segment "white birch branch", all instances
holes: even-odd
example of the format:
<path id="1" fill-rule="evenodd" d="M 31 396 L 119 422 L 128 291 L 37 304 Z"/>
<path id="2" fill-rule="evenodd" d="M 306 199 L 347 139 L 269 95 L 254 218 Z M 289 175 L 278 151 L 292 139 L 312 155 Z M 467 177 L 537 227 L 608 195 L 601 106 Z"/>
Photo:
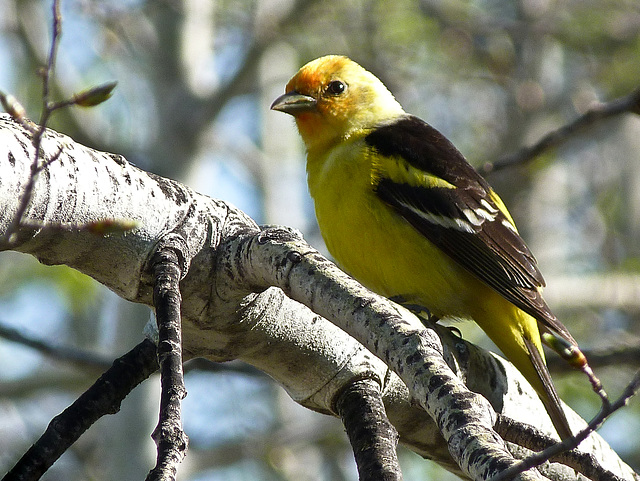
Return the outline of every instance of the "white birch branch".
<path id="1" fill-rule="evenodd" d="M 434 460 L 453 471 L 483 480 L 527 452 L 503 441 L 492 429 L 497 412 L 546 432 L 554 432 L 539 399 L 515 369 L 505 362 L 455 337 L 445 328 L 426 329 L 411 313 L 368 291 L 339 271 L 289 229 L 260 229 L 249 217 L 228 204 L 198 194 L 176 182 L 140 170 L 118 156 L 89 149 L 60 134 L 48 130 L 42 143 L 44 161 L 63 147 L 60 157 L 39 174 L 23 225 L 18 231 L 13 249 L 33 255 L 45 264 L 65 264 L 86 273 L 128 300 L 151 305 L 151 278 L 146 265 L 156 245 L 170 237 L 180 243 L 187 276 L 181 281 L 184 358 L 205 357 L 215 361 L 242 360 L 270 374 L 301 406 L 332 415 L 335 395 L 354 379 L 375 378 L 383 387 L 388 416 L 400 433 L 401 441 L 421 455 Z M 0 236 L 13 220 L 32 157 L 30 135 L 5 115 L 0 116 Z M 635 479 L 633 471 L 621 461 L 599 436 L 593 434 L 579 449 L 594 456 L 603 469 L 621 479 Z M 136 220 L 139 226 L 131 232 L 101 237 L 71 226 L 107 218 Z M 567 468 L 554 463 L 541 469 L 549 479 L 584 479 Z M 531 470 L 517 479 L 540 479 L 540 475 Z M 574 426 L 585 423 L 575 414 L 569 413 Z"/>

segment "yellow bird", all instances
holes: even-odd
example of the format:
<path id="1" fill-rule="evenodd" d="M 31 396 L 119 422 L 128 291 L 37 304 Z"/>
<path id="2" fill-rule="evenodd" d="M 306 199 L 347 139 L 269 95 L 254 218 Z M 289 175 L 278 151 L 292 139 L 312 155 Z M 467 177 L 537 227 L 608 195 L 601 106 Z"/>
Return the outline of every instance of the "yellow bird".
<path id="1" fill-rule="evenodd" d="M 407 304 L 423 306 L 434 316 L 474 320 L 522 373 L 539 394 L 559 435 L 564 439 L 572 434 L 547 368 L 541 342 L 541 331 L 581 355 L 576 343 L 566 328 L 550 311 L 541 294 L 544 281 L 533 255 L 518 233 L 513 220 L 501 199 L 446 137 L 421 119 L 407 114 L 380 80 L 356 63 L 343 56 L 325 56 L 306 64 L 288 83 L 284 94 L 275 100 L 270 108 L 293 115 L 306 148 L 308 183 L 320 229 L 329 251 L 342 268 L 373 291 Z"/>

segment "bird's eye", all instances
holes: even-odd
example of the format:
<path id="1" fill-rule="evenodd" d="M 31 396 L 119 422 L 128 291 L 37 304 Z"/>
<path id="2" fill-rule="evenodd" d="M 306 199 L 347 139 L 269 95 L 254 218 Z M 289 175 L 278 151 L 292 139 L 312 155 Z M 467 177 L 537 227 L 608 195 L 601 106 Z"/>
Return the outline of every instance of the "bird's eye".
<path id="1" fill-rule="evenodd" d="M 326 92 L 332 95 L 339 95 L 343 93 L 347 89 L 347 85 L 343 82 L 339 80 L 334 80 L 329 83 Z"/>

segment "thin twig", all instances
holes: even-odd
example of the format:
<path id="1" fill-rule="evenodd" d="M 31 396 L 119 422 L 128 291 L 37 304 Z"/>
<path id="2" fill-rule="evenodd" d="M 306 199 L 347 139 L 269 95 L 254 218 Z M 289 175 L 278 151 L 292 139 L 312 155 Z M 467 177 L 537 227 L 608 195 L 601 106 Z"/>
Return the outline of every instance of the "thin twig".
<path id="1" fill-rule="evenodd" d="M 156 345 L 146 339 L 128 353 L 115 360 L 110 368 L 83 394 L 70 406 L 51 420 L 45 432 L 29 449 L 10 471 L 3 477 L 1 481 L 37 481 L 61 455 L 93 424 L 104 415 L 118 412 L 122 400 L 139 384 L 157 370 Z"/>
<path id="2" fill-rule="evenodd" d="M 506 481 L 527 470 L 540 465 L 562 452 L 571 450 L 575 448 L 593 432 L 599 428 L 610 415 L 619 409 L 627 405 L 629 401 L 636 393 L 640 387 L 640 369 L 625 389 L 621 396 L 614 402 L 604 407 L 597 416 L 590 422 L 586 428 L 581 431 L 575 436 L 553 445 L 546 449 L 532 455 L 503 471 L 489 481 Z"/>
<path id="3" fill-rule="evenodd" d="M 62 361 L 70 362 L 74 364 L 93 369 L 97 368 L 102 370 L 106 369 L 112 364 L 112 360 L 85 350 L 58 345 L 35 338 L 24 333 L 19 330 L 0 324 L 0 337 L 13 342 L 29 347 L 38 351 L 43 354 Z"/>
<path id="4" fill-rule="evenodd" d="M 396 452 L 398 433 L 387 417 L 383 402 L 380 384 L 372 379 L 360 379 L 352 383 L 338 396 L 335 406 L 341 418 L 351 444 L 358 469 L 359 481 L 402 481 L 402 475 Z"/>
<path id="5" fill-rule="evenodd" d="M 0 239 L 0 250 L 5 250 L 11 248 L 16 240 L 14 235 L 20 226 L 32 197 L 34 185 L 39 172 L 47 165 L 56 160 L 61 152 L 61 148 L 52 158 L 47 160 L 42 166 L 40 165 L 41 145 L 46 126 L 52 112 L 50 98 L 50 79 L 54 73 L 56 57 L 62 31 L 62 19 L 60 11 L 60 0 L 53 0 L 53 24 L 52 39 L 46 68 L 42 69 L 41 73 L 43 81 L 42 96 L 43 105 L 39 125 L 34 128 L 24 117 L 17 119 L 24 126 L 27 122 L 27 128 L 33 133 L 32 142 L 34 149 L 34 157 L 31 165 L 29 178 L 24 187 L 16 213 L 5 233 L 4 239 Z"/>
<path id="6" fill-rule="evenodd" d="M 182 341 L 180 308 L 181 304 L 181 296 L 179 286 L 182 270 L 177 248 L 164 244 L 153 257 L 152 266 L 154 281 L 153 299 L 158 327 L 158 361 L 160 366 L 162 387 L 159 422 L 152 435 L 157 447 L 157 464 L 147 475 L 147 481 L 175 481 L 178 466 L 185 456 L 188 444 L 188 439 L 182 428 L 181 411 L 181 401 L 186 395 L 182 363 Z"/>
<path id="7" fill-rule="evenodd" d="M 624 113 L 634 113 L 640 115 L 640 88 L 627 95 L 606 103 L 598 104 L 573 121 L 559 128 L 548 133 L 534 145 L 523 148 L 516 152 L 505 156 L 493 163 L 485 163 L 479 170 L 483 175 L 506 168 L 526 163 L 548 150 L 562 145 L 578 132 L 594 125 L 605 119 L 617 116 Z"/>
<path id="8" fill-rule="evenodd" d="M 589 365 L 593 368 L 599 368 L 613 366 L 617 368 L 626 365 L 630 367 L 640 365 L 640 345 L 625 342 L 618 345 L 613 345 L 597 349 L 583 350 L 583 353 L 589 361 Z M 549 358 L 547 362 L 549 369 L 552 373 L 564 373 L 575 372 L 575 370 L 562 359 L 554 356 Z"/>
<path id="9" fill-rule="evenodd" d="M 0 251 L 12 248 L 17 240 L 15 235 L 18 229 L 25 224 L 25 214 L 30 203 L 36 181 L 39 173 L 53 163 L 58 160 L 63 150 L 62 145 L 52 157 L 41 161 L 41 147 L 47 124 L 52 114 L 58 110 L 73 105 L 84 107 L 91 107 L 99 104 L 110 98 L 117 82 L 109 82 L 86 90 L 72 96 L 71 98 L 56 102 L 50 99 L 50 87 L 55 70 L 58 47 L 62 33 L 62 18 L 60 10 L 60 0 L 53 0 L 53 16 L 52 39 L 46 67 L 39 70 L 42 78 L 42 108 L 40 120 L 38 125 L 33 124 L 26 116 L 24 109 L 16 99 L 0 91 L 0 101 L 11 117 L 32 134 L 31 140 L 34 150 L 34 157 L 31 164 L 29 177 L 22 192 L 16 213 L 0 241 Z"/>
<path id="10" fill-rule="evenodd" d="M 540 452 L 556 444 L 558 439 L 525 422 L 516 421 L 506 416 L 500 415 L 495 427 L 496 431 L 506 441 L 528 449 L 533 452 Z M 624 480 L 605 467 L 592 452 L 571 449 L 557 454 L 549 459 L 550 462 L 564 465 L 583 475 L 587 479 L 594 481 L 622 481 Z"/>
<path id="11" fill-rule="evenodd" d="M 62 17 L 60 11 L 60 0 L 53 0 L 53 26 L 52 39 L 46 69 L 41 71 L 43 82 L 42 98 L 43 106 L 39 124 L 43 130 L 52 111 L 50 107 L 50 80 L 54 75 L 58 48 L 62 31 Z"/>

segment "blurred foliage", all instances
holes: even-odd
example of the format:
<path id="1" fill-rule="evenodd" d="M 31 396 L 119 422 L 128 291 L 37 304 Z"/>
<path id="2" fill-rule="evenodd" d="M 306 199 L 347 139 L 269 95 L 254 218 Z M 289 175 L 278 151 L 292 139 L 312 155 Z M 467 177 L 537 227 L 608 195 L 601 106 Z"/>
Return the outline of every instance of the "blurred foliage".
<path id="1" fill-rule="evenodd" d="M 276 121 L 265 92 L 280 91 L 298 66 L 318 56 L 331 53 L 347 54 L 380 77 L 409 111 L 424 118 L 450 138 L 478 166 L 534 142 L 544 134 L 583 113 L 594 103 L 610 100 L 640 87 L 640 3 L 635 0 L 330 0 L 155 0 L 63 0 L 63 29 L 54 92 L 58 100 L 111 80 L 119 82 L 112 99 L 96 108 L 56 111 L 51 126 L 94 148 L 122 154 L 142 168 L 195 183 L 204 178 L 204 191 L 231 196 L 248 211 L 261 212 L 263 199 L 249 193 L 286 198 L 267 174 L 275 167 L 265 160 L 266 127 Z M 630 117 L 608 121 L 522 168 L 496 173 L 489 179 L 506 201 L 547 276 L 550 298 L 564 276 L 608 278 L 612 272 L 625 273 L 620 289 L 638 288 L 640 263 L 640 120 Z M 185 479 L 254 479 L 257 472 L 266 479 L 356 479 L 342 429 L 333 421 L 321 437 L 307 428 L 294 442 L 279 447 L 277 433 L 309 425 L 319 417 L 292 404 L 279 390 L 261 389 L 255 400 L 273 415 L 260 436 L 275 446 L 269 455 L 253 457 L 255 432 L 224 447 L 193 446 L 193 468 L 185 468 Z M 0 3 L 0 63 L 0 89 L 17 97 L 33 118 L 39 117 L 41 86 L 36 71 L 47 55 L 50 27 L 50 2 L 41 0 L 6 0 Z M 69 314 L 68 329 L 60 331 L 59 343 L 88 337 L 76 330 L 101 328 L 94 336 L 109 345 L 120 317 L 104 305 L 112 301 L 104 291 L 69 269 L 37 266 L 9 253 L 3 253 L 0 276 L 5 299 L 33 283 L 58 291 Z M 616 299 L 595 291 L 577 308 L 569 293 L 554 297 L 553 306 L 584 347 L 613 345 L 622 337 L 640 337 L 638 319 L 640 304 L 619 306 Z M 586 416 L 595 412 L 598 403 L 583 380 L 574 376 L 557 376 L 561 395 Z M 446 479 L 440 469 L 404 452 L 402 460 L 408 479 Z M 640 444 L 631 431 L 609 439 L 637 470 L 640 466 Z M 76 456 L 66 460 L 69 472 L 91 473 L 92 479 L 117 479 L 109 470 L 92 468 L 91 457 Z M 628 376 L 617 365 L 599 373 L 615 392 Z M 306 199 L 299 207 L 310 223 L 298 226 L 315 244 L 320 244 Z M 218 395 L 238 399 L 253 392 L 241 382 Z M 100 438 L 113 439 L 99 433 L 88 439 L 105 454 L 116 448 Z M 287 183 L 288 188 L 304 190 L 304 175 L 301 167 Z M 21 430 L 21 416 L 11 415 L 0 429 Z M 234 466 L 223 469 L 215 453 L 234 454 Z M 210 424 L 234 415 L 212 406 Z M 638 401 L 634 401 L 624 416 L 639 424 Z M 140 404 L 138 418 L 155 417 L 154 410 Z M 19 444 L 27 445 L 38 432 L 21 435 Z M 206 423 L 202 410 L 194 408 L 201 430 Z M 300 166 L 304 159 L 299 144 L 293 147 Z M 16 413 L 23 413 L 20 399 L 12 402 Z M 123 478 L 136 479 L 145 476 L 131 471 Z M 0 456 L 0 472 L 11 461 Z M 288 213 L 294 206 L 285 204 L 279 209 Z M 21 452 L 14 444 L 7 452 Z"/>
<path id="2" fill-rule="evenodd" d="M 32 259 L 26 259 L 21 254 L 21 259 L 16 256 L 12 256 L 11 262 L 4 262 L 0 268 L 0 284 L 3 298 L 8 298 L 14 295 L 18 289 L 23 289 L 26 284 L 40 284 L 57 292 L 70 314 L 75 315 L 87 314 L 90 309 L 94 308 L 98 300 L 99 286 L 93 279 L 67 266 L 47 266 L 40 264 Z M 7 253 L 2 255 L 8 257 Z"/>

